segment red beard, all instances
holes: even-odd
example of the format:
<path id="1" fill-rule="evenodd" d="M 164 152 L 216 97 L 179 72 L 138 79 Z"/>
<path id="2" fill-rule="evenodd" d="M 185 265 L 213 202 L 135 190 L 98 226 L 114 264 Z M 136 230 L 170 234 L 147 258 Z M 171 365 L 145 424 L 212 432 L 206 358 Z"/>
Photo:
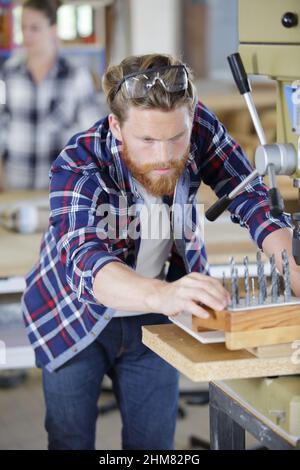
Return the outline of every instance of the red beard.
<path id="1" fill-rule="evenodd" d="M 137 165 L 132 161 L 125 143 L 123 145 L 122 158 L 134 178 L 142 184 L 148 192 L 155 196 L 160 197 L 164 195 L 173 195 L 175 189 L 176 183 L 184 168 L 189 155 L 189 149 L 187 149 L 182 158 L 165 167 L 171 170 L 170 174 L 152 177 L 149 174 L 152 170 L 161 169 L 163 165 L 159 164 L 151 164 Z"/>

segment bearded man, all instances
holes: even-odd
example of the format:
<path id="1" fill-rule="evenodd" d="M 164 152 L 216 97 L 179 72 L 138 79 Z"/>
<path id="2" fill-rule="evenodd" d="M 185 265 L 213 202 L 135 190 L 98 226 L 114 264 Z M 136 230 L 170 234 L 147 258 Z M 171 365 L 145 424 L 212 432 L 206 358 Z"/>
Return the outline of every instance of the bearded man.
<path id="1" fill-rule="evenodd" d="M 125 58 L 119 65 L 109 67 L 103 78 L 103 87 L 111 113 L 88 130 L 74 136 L 52 165 L 50 191 L 51 218 L 42 243 L 39 261 L 27 277 L 27 285 L 23 298 L 23 314 L 29 338 L 35 350 L 37 366 L 42 368 L 46 411 L 46 425 L 50 449 L 93 449 L 95 445 L 95 429 L 101 384 L 105 373 L 111 378 L 122 418 L 122 445 L 124 449 L 173 449 L 178 397 L 178 372 L 141 343 L 141 326 L 170 322 L 168 317 L 183 312 L 207 318 L 206 306 L 218 310 L 226 308 L 230 300 L 229 294 L 217 279 L 210 277 L 204 243 L 197 214 L 196 195 L 201 182 L 211 186 L 219 197 L 229 193 L 253 170 L 239 145 L 233 140 L 214 114 L 198 101 L 190 69 L 178 59 L 167 55 L 153 54 Z M 289 217 L 286 213 L 276 219 L 271 217 L 266 188 L 258 176 L 228 206 L 233 221 L 247 228 L 258 247 L 268 255 L 276 252 L 278 267 L 280 262 L 280 252 L 286 248 L 289 254 L 292 286 L 296 294 L 300 295 L 299 270 L 291 255 L 292 236 Z"/>

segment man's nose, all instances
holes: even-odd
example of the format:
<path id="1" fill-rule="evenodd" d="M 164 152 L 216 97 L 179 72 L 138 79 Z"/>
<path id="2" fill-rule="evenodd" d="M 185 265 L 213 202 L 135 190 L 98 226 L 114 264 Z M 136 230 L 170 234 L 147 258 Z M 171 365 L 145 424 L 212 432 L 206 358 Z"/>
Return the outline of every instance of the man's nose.
<path id="1" fill-rule="evenodd" d="M 159 145 L 159 153 L 158 158 L 161 163 L 165 164 L 169 164 L 172 159 L 172 151 L 171 146 L 169 142 L 160 142 Z"/>

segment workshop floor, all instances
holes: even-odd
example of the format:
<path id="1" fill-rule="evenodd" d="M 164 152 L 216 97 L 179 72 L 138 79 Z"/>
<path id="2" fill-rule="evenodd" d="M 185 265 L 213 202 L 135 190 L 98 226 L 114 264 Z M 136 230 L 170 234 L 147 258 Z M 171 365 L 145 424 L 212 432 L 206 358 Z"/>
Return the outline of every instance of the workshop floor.
<path id="1" fill-rule="evenodd" d="M 47 445 L 46 433 L 43 427 L 44 409 L 40 376 L 37 370 L 30 373 L 26 380 L 23 384 L 11 389 L 0 389 L 0 449 L 12 450 L 19 449 L 45 449 Z M 186 405 L 182 400 L 181 404 L 184 409 L 186 417 L 178 419 L 176 438 L 176 448 L 180 450 L 189 449 L 189 435 L 195 435 L 208 440 L 209 434 L 208 406 L 194 406 Z M 104 450 L 120 449 L 120 433 L 115 431 L 122 428 L 118 411 L 112 411 L 98 419 L 96 449 Z M 195 384 L 182 377 L 181 382 L 181 390 L 199 388 L 199 384 Z M 101 400 L 100 404 L 111 402 L 112 396 L 106 393 Z M 251 438 L 247 445 L 255 445 L 255 440 Z M 205 384 L 200 384 L 205 390 Z"/>

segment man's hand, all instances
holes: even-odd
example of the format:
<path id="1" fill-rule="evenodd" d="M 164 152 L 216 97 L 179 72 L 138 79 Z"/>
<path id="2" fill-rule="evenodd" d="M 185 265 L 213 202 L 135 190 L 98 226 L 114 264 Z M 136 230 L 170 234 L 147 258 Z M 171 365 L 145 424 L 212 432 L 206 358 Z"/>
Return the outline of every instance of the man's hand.
<path id="1" fill-rule="evenodd" d="M 174 282 L 165 284 L 159 287 L 158 293 L 156 297 L 157 306 L 154 304 L 154 311 L 160 311 L 167 316 L 174 316 L 182 312 L 186 312 L 202 318 L 208 318 L 209 314 L 205 309 L 206 306 L 216 310 L 224 310 L 230 302 L 230 295 L 218 280 L 199 273 L 191 273 Z M 199 304 L 203 304 L 202 308 Z"/>

